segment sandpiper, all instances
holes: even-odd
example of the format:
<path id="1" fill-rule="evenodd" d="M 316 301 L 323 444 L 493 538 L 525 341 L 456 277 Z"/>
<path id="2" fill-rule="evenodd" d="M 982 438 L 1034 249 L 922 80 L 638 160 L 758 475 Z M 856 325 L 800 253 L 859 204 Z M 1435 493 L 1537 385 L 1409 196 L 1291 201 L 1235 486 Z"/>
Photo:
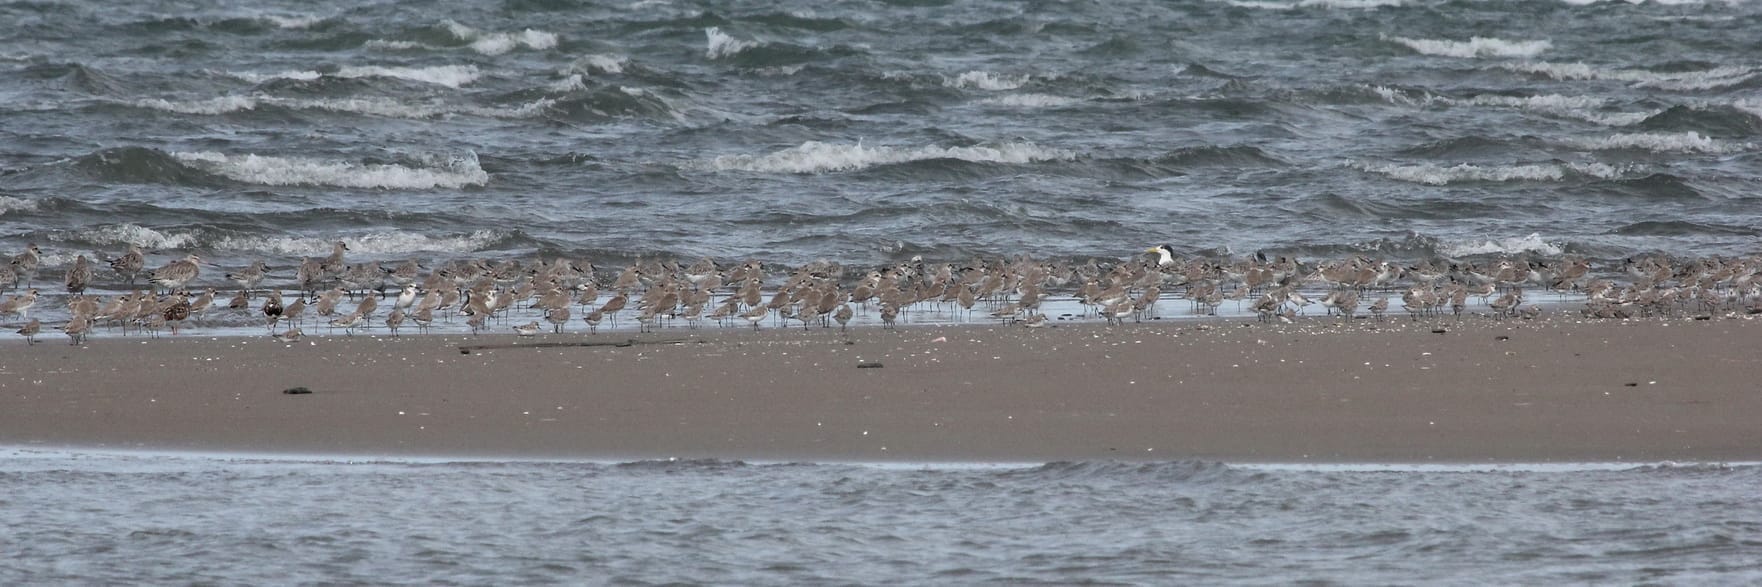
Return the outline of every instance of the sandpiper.
<path id="1" fill-rule="evenodd" d="M 513 327 L 517 335 L 521 337 L 532 337 L 537 335 L 540 331 L 540 326 L 538 321 L 534 320 L 526 324 L 518 325 Z"/>
<path id="2" fill-rule="evenodd" d="M 38 290 L 29 288 L 24 294 L 16 295 L 0 304 L 0 316 L 11 314 L 18 314 L 21 319 L 29 319 L 28 311 L 35 303 L 38 297 Z"/>
<path id="3" fill-rule="evenodd" d="M 35 337 L 40 331 L 41 325 L 39 320 L 33 318 L 23 326 L 14 332 L 25 337 L 27 341 L 27 346 L 35 344 Z"/>
<path id="4" fill-rule="evenodd" d="M 87 257 L 83 254 L 77 256 L 73 265 L 69 268 L 64 277 L 64 284 L 68 293 L 79 294 L 84 292 L 94 277 L 94 272 Z"/>
<path id="5" fill-rule="evenodd" d="M 145 259 L 144 254 L 139 247 L 131 244 L 125 254 L 117 258 L 110 260 L 109 265 L 118 276 L 125 278 L 129 287 L 133 288 L 138 274 L 145 268 Z"/>
<path id="6" fill-rule="evenodd" d="M 70 339 L 70 345 L 81 345 L 90 332 L 92 324 L 90 319 L 81 315 L 76 315 L 71 318 L 69 322 L 59 327 Z"/>
<path id="7" fill-rule="evenodd" d="M 261 283 L 269 269 L 266 263 L 258 259 L 246 268 L 236 273 L 228 273 L 224 276 L 229 280 L 235 282 L 245 291 L 252 291 Z"/>
<path id="8" fill-rule="evenodd" d="M 173 261 L 149 273 L 149 281 L 157 286 L 163 287 L 170 291 L 182 289 L 186 284 L 199 276 L 202 259 L 197 255 L 191 254 L 181 259 Z"/>

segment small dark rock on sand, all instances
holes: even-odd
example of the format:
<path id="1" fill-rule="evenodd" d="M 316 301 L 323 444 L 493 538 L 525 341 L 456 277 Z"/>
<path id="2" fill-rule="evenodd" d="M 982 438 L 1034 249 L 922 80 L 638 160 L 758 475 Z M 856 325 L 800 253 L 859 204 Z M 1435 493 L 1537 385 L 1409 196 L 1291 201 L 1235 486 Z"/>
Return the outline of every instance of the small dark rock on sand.
<path id="1" fill-rule="evenodd" d="M 308 388 L 303 386 L 285 389 L 282 393 L 289 395 L 299 395 L 310 394 L 314 393 Z"/>

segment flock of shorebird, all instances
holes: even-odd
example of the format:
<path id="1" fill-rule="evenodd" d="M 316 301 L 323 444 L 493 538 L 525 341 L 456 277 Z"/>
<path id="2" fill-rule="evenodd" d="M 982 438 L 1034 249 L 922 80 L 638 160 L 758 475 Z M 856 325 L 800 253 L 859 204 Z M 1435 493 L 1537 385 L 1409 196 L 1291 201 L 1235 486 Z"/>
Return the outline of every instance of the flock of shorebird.
<path id="1" fill-rule="evenodd" d="M 1155 315 L 1163 298 L 1184 299 L 1194 313 L 1213 314 L 1226 300 L 1248 308 L 1262 321 L 1290 321 L 1314 304 L 1350 322 L 1364 309 L 1381 322 L 1391 310 L 1391 298 L 1413 319 L 1449 315 L 1460 318 L 1477 299 L 1493 318 L 1533 318 L 1541 311 L 1524 293 L 1539 290 L 1583 298 L 1585 316 L 1603 318 L 1724 312 L 1762 313 L 1762 256 L 1677 260 L 1660 257 L 1633 258 L 1599 272 L 1585 259 L 1569 257 L 1545 260 L 1502 258 L 1479 264 L 1431 261 L 1408 264 L 1360 257 L 1314 262 L 1260 255 L 1236 259 L 1184 256 L 1164 244 L 1127 259 L 1051 260 L 991 258 L 958 263 L 930 263 L 919 259 L 857 271 L 823 260 L 792 268 L 768 267 L 754 260 L 724 265 L 707 258 L 686 265 L 670 260 L 644 260 L 620 269 L 604 270 L 584 260 L 456 259 L 428 269 L 414 260 L 347 262 L 348 245 L 338 241 L 329 256 L 300 259 L 285 286 L 263 288 L 273 270 L 262 260 L 223 275 L 237 290 L 227 301 L 214 286 L 193 291 L 209 264 L 193 253 L 148 270 L 147 254 L 136 246 L 117 257 L 79 255 L 63 272 L 68 319 L 57 327 L 77 346 L 98 326 L 118 326 L 157 335 L 219 308 L 261 316 L 271 334 L 282 340 L 298 339 L 309 313 L 346 333 L 381 323 L 395 336 L 407 324 L 426 332 L 435 321 L 461 318 L 477 334 L 521 311 L 533 320 L 511 328 L 524 337 L 542 332 L 541 320 L 560 334 L 577 314 L 590 332 L 629 313 L 645 332 L 681 320 L 694 329 L 707 318 L 724 325 L 773 323 L 846 327 L 854 316 L 874 310 L 884 328 L 892 328 L 907 307 L 933 307 L 963 321 L 982 311 L 987 318 L 1034 328 L 1049 322 L 1040 307 L 1052 295 L 1066 296 L 1111 325 Z M 0 266 L 0 290 L 25 290 L 0 302 L 0 317 L 25 321 L 16 331 L 33 345 L 44 325 L 29 313 L 38 303 L 42 250 L 33 244 Z M 123 288 L 107 299 L 87 291 L 100 276 L 99 264 L 105 264 Z"/>

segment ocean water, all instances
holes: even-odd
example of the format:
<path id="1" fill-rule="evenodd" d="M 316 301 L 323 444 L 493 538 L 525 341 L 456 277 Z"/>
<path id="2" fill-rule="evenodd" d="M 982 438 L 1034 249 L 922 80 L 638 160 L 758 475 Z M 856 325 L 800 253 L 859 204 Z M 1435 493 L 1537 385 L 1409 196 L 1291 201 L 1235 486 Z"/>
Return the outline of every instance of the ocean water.
<path id="1" fill-rule="evenodd" d="M 1006 466 L 899 466 L 712 462 L 559 463 L 553 462 L 389 462 L 50 452 L 11 449 L 0 455 L 0 583 L 26 585 L 70 583 L 235 584 L 1077 584 L 1753 584 L 1762 580 L 1762 470 L 1753 465 L 1424 467 L 1282 467 L 1199 463 L 1060 463 Z"/>
<path id="2" fill-rule="evenodd" d="M 39 243 L 57 268 L 77 254 L 144 246 L 166 258 L 194 251 L 225 267 L 325 254 L 334 239 L 350 241 L 355 259 L 566 256 L 614 265 L 647 256 L 798 263 L 821 258 L 852 264 L 1010 254 L 1122 257 L 1163 242 L 1182 250 L 1403 257 L 1570 253 L 1608 260 L 1650 251 L 1686 255 L 1755 253 L 1758 233 L 1762 66 L 1755 45 L 1762 5 L 1746 2 L 1335 0 L 1046 2 L 865 1 L 848 3 L 633 0 L 174 2 L 94 3 L 8 0 L 0 5 L 0 165 L 0 252 Z"/>

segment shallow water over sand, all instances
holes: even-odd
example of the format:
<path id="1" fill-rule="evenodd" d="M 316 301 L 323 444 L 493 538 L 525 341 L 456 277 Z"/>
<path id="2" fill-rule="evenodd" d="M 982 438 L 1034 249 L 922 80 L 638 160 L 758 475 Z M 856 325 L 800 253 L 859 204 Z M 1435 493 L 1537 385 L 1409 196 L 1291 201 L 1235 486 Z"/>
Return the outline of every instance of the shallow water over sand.
<path id="1" fill-rule="evenodd" d="M 369 462 L 46 452 L 0 451 L 0 523 L 11 530 L 1 539 L 0 580 L 11 585 L 61 582 L 240 583 L 332 582 L 465 583 L 1013 583 L 1223 584 L 1310 581 L 1338 583 L 1621 583 L 1736 584 L 1762 581 L 1762 503 L 1754 498 L 1762 473 L 1756 466 L 1579 466 L 1423 468 L 1238 466 L 1193 462 L 1130 464 L 1100 462 L 1010 466 L 751 465 L 734 462 Z"/>

